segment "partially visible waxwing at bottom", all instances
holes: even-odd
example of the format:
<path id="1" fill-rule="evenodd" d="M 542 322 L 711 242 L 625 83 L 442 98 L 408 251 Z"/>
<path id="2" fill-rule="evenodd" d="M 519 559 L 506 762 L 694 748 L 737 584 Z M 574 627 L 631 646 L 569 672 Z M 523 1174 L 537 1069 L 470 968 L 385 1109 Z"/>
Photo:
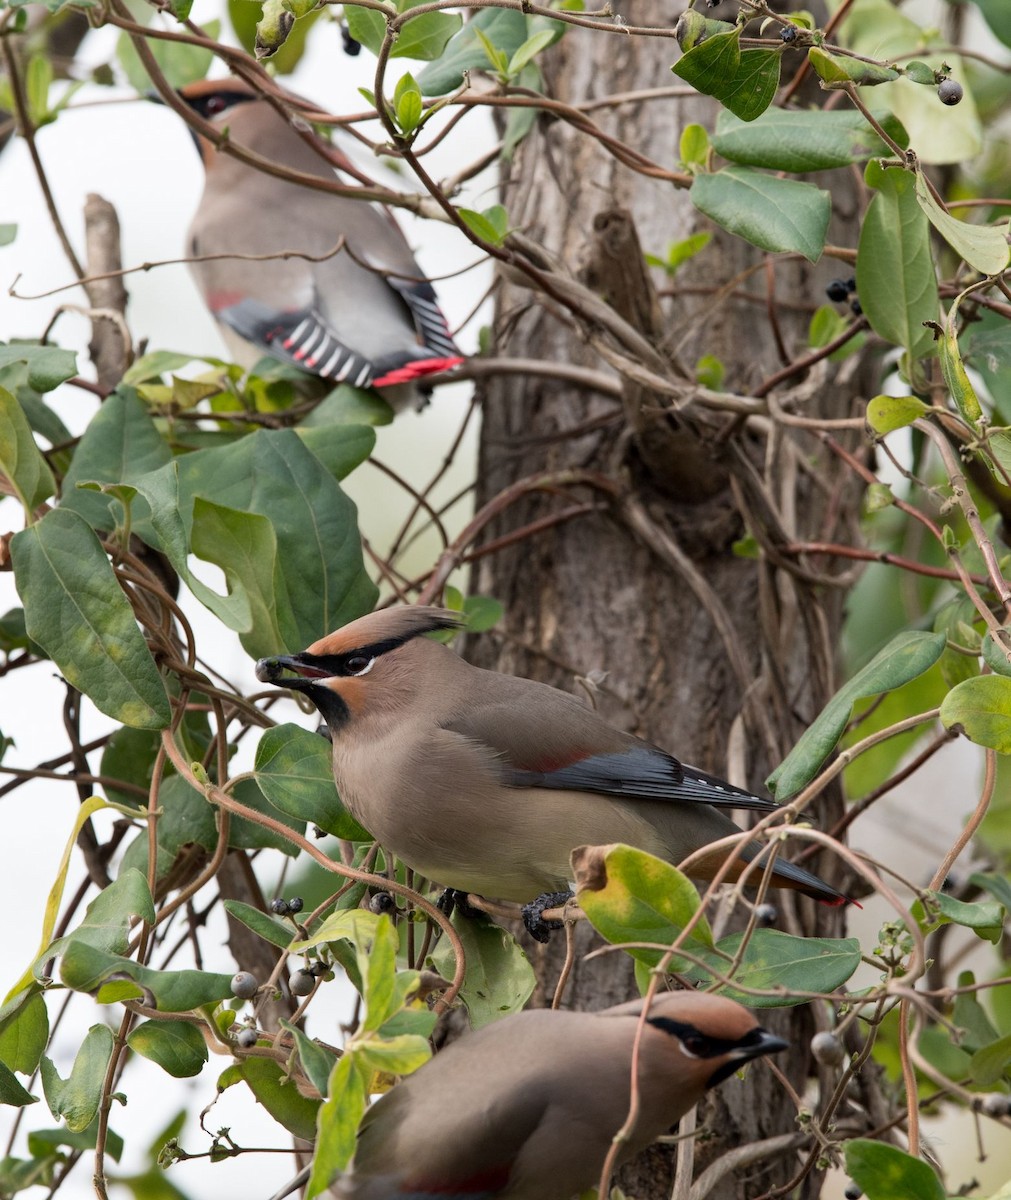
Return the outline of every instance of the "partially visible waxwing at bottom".
<path id="1" fill-rule="evenodd" d="M 629 1117 L 633 1051 L 644 1000 L 636 1000 L 595 1013 L 535 1009 L 510 1016 L 454 1042 L 371 1106 L 361 1123 L 350 1169 L 332 1185 L 332 1194 L 345 1200 L 566 1200 L 597 1183 L 613 1139 Z M 759 1026 L 750 1012 L 734 1002 L 709 994 L 686 991 L 659 994 L 649 1007 L 638 1049 L 639 1114 L 615 1164 L 625 1163 L 670 1129 L 713 1087 L 749 1061 L 785 1049 L 788 1043 Z M 305 1171 L 272 1199 L 280 1200 L 306 1180 Z"/>
<path id="2" fill-rule="evenodd" d="M 571 877 L 570 854 L 576 846 L 628 843 L 676 864 L 712 842 L 742 832 L 720 809 L 774 811 L 777 805 L 687 765 L 653 745 L 616 729 L 571 695 L 544 684 L 474 667 L 446 646 L 422 635 L 459 626 L 458 615 L 437 608 L 404 606 L 374 612 L 317 641 L 302 653 L 259 660 L 257 679 L 304 693 L 318 707 L 332 734 L 335 782 L 345 807 L 385 847 L 422 876 L 449 889 L 525 904 L 527 928 L 542 941 L 548 936 L 539 914 L 560 901 Z M 847 897 L 811 873 L 779 857 L 770 870 L 771 886 L 796 889 L 827 904 L 847 903 Z M 709 881 L 730 857 L 723 849 L 701 857 L 691 868 L 692 877 Z M 758 842 L 744 844 L 727 878 L 733 881 L 764 849 Z"/>
<path id="3" fill-rule="evenodd" d="M 463 362 L 434 294 L 391 213 L 375 205 L 273 176 L 197 136 L 206 172 L 205 189 L 188 234 L 192 273 L 236 361 L 247 368 L 268 353 L 330 383 L 383 388 L 394 408 L 417 402 L 426 377 Z M 227 130 L 229 143 L 290 171 L 336 182 L 351 182 L 336 175 L 332 159 L 350 165 L 338 148 L 324 147 L 302 119 L 302 132 L 243 80 L 200 80 L 181 89 L 180 96 L 198 114 Z M 330 255 L 342 237 L 344 247 Z"/>

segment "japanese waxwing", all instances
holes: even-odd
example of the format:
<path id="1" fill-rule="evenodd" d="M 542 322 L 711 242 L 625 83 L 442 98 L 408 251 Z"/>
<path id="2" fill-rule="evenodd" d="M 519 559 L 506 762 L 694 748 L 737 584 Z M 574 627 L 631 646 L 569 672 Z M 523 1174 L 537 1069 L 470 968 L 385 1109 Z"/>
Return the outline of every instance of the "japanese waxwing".
<path id="1" fill-rule="evenodd" d="M 628 1119 L 634 1043 L 645 1001 L 639 999 L 594 1013 L 538 1009 L 515 1014 L 456 1040 L 370 1107 L 360 1125 L 352 1164 L 331 1189 L 342 1200 L 492 1200 L 566 1200 L 597 1183 L 613 1138 Z M 783 1050 L 788 1044 L 759 1026 L 750 1012 L 732 1001 L 709 994 L 686 991 L 659 994 L 650 1005 L 640 1040 L 638 1058 L 639 1114 L 616 1162 L 626 1162 L 667 1131 L 711 1089 L 749 1060 Z"/>
<path id="2" fill-rule="evenodd" d="M 187 234 L 192 273 L 237 362 L 249 367 L 267 353 L 335 384 L 395 389 L 385 397 L 396 407 L 419 399 L 417 381 L 462 362 L 430 283 L 424 279 L 404 236 L 389 212 L 378 206 L 307 187 L 267 174 L 196 136 L 206 171 L 204 194 Z M 319 140 L 320 153 L 275 108 L 242 80 L 204 80 L 184 87 L 179 94 L 196 112 L 227 130 L 229 141 L 285 168 L 326 179 L 337 180 L 332 160 L 348 162 L 336 148 Z M 293 257 L 251 261 L 238 258 L 202 259 L 210 255 L 280 255 L 290 250 L 322 261 Z M 346 240 L 341 251 L 329 255 L 342 237 Z"/>
<path id="3" fill-rule="evenodd" d="M 259 660 L 257 679 L 304 693 L 320 711 L 332 734 L 334 776 L 344 805 L 382 845 L 426 878 L 448 888 L 525 904 L 527 928 L 542 941 L 548 937 L 539 913 L 555 902 L 571 877 L 570 852 L 577 846 L 624 842 L 676 863 L 709 843 L 741 831 L 720 809 L 774 810 L 777 805 L 682 763 L 662 750 L 612 726 L 571 695 L 544 684 L 474 667 L 446 646 L 422 635 L 458 626 L 455 614 L 437 608 L 404 606 L 374 612 L 317 641 L 302 653 Z M 772 886 L 791 888 L 830 904 L 846 903 L 846 897 L 808 871 L 778 857 L 771 871 Z M 710 880 L 730 855 L 722 849 L 693 864 L 693 877 Z M 749 862 L 764 849 L 754 841 L 737 852 Z M 743 868 L 739 862 L 726 877 L 736 879 Z"/>

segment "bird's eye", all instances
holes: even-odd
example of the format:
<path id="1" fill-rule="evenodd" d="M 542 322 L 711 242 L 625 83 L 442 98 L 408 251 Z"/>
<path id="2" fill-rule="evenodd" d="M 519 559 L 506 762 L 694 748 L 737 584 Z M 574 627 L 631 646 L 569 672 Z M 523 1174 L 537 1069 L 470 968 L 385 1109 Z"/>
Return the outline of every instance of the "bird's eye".
<path id="1" fill-rule="evenodd" d="M 348 674 L 352 676 L 361 676 L 366 674 L 372 667 L 376 658 L 365 655 L 353 655 L 346 660 L 346 669 Z"/>
<path id="2" fill-rule="evenodd" d="M 219 114 L 227 108 L 227 102 L 224 97 L 218 96 L 211 96 L 206 100 L 205 109 L 207 116 L 213 116 Z"/>
<path id="3" fill-rule="evenodd" d="M 689 1034 L 682 1039 L 682 1044 L 686 1052 L 693 1057 L 704 1057 L 707 1047 L 705 1038 L 697 1034 Z"/>

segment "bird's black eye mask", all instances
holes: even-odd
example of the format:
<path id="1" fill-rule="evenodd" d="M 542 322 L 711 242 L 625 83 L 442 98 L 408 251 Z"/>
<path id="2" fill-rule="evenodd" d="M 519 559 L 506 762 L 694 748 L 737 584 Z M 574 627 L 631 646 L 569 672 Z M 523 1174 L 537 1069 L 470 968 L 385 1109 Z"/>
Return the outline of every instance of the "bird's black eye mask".
<path id="1" fill-rule="evenodd" d="M 786 1048 L 787 1043 L 758 1026 L 738 1039 L 727 1039 L 706 1035 L 690 1024 L 662 1017 L 648 1018 L 648 1023 L 679 1039 L 685 1052 L 692 1057 L 700 1059 L 719 1058 L 730 1055 L 730 1059 L 715 1071 L 706 1082 L 706 1087 L 710 1088 L 726 1079 L 748 1060 Z"/>

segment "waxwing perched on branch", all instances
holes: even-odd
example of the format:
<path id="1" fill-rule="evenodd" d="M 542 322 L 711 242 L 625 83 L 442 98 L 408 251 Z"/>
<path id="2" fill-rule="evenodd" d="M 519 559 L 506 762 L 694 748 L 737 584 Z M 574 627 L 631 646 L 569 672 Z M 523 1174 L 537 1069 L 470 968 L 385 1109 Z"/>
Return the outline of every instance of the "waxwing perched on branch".
<path id="1" fill-rule="evenodd" d="M 566 1200 L 597 1183 L 613 1138 L 628 1118 L 634 1042 L 645 1001 L 637 1000 L 594 1013 L 537 1009 L 513 1015 L 457 1040 L 376 1102 L 361 1121 L 352 1167 L 331 1189 L 342 1200 L 528 1200 Z M 678 992 L 658 994 L 649 1008 L 638 1050 L 639 1116 L 616 1162 L 626 1162 L 673 1126 L 712 1087 L 726 1079 L 747 1061 L 785 1049 L 788 1044 L 757 1025 L 752 1014 L 732 1001 L 708 993 Z M 305 1178 L 304 1174 L 273 1198 L 279 1200 Z"/>
<path id="2" fill-rule="evenodd" d="M 374 612 L 321 639 L 300 654 L 263 659 L 255 667 L 258 679 L 304 693 L 317 706 L 332 733 L 334 777 L 344 805 L 382 844 L 426 878 L 452 889 L 525 904 L 527 928 L 542 941 L 548 937 L 539 913 L 559 901 L 570 877 L 570 852 L 577 846 L 627 842 L 676 864 L 701 847 L 741 831 L 720 809 L 774 810 L 776 805 L 680 762 L 659 748 L 614 728 L 571 695 L 543 684 L 474 667 L 424 633 L 458 627 L 456 614 L 431 607 L 401 607 Z M 813 874 L 780 858 L 771 870 L 772 886 L 792 888 L 831 905 L 848 899 Z M 692 865 L 693 877 L 710 880 L 729 855 L 721 850 Z M 738 851 L 745 863 L 763 852 L 755 841 Z M 739 878 L 741 863 L 727 877 Z"/>
<path id="3" fill-rule="evenodd" d="M 462 362 L 430 284 L 424 277 L 391 213 L 373 204 L 314 189 L 267 174 L 196 137 L 207 173 L 202 200 L 188 232 L 188 249 L 193 256 L 281 254 L 294 251 L 320 261 L 294 257 L 252 261 L 239 258 L 205 259 L 191 263 L 193 275 L 237 362 L 249 367 L 267 353 L 331 382 L 382 388 L 409 385 L 386 397 L 395 405 L 418 397 L 417 381 Z M 330 160 L 347 161 L 335 147 L 326 146 L 327 158 L 318 153 L 278 111 L 242 80 L 204 80 L 184 87 L 179 95 L 200 115 L 227 128 L 229 141 L 285 168 L 331 180 L 339 179 Z M 344 248 L 330 255 L 342 237 Z"/>

